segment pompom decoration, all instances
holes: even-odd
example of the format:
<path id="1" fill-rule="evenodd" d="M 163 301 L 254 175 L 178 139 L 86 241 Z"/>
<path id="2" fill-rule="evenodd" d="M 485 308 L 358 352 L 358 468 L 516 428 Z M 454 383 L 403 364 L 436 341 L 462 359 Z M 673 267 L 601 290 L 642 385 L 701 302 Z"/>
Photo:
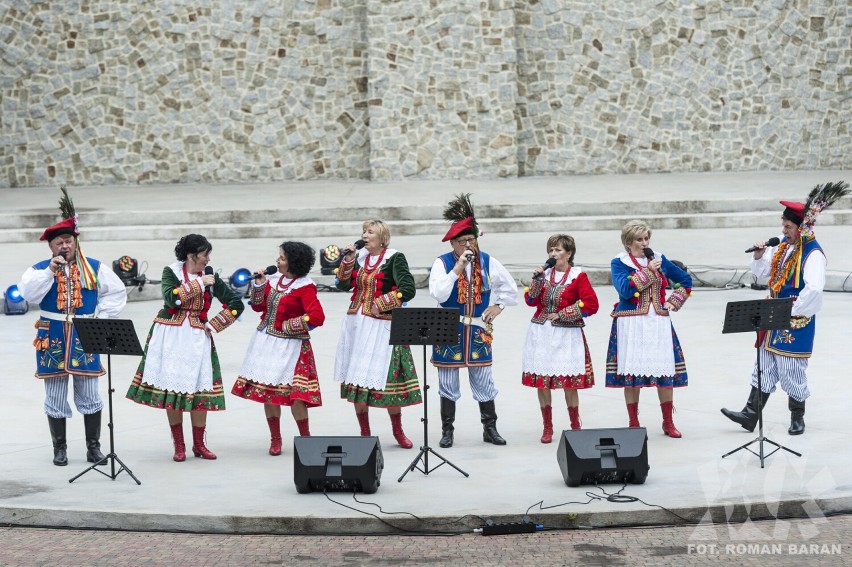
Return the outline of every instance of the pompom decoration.
<path id="1" fill-rule="evenodd" d="M 231 310 L 231 314 L 235 316 L 237 315 L 237 311 L 235 310 Z"/>
<path id="2" fill-rule="evenodd" d="M 304 315 L 303 317 L 303 321 L 308 322 L 310 319 L 308 315 Z"/>
<path id="3" fill-rule="evenodd" d="M 183 303 L 179 299 L 175 301 L 175 304 L 179 306 Z"/>
<path id="4" fill-rule="evenodd" d="M 174 296 L 179 294 L 179 289 L 175 288 L 175 290 L 174 288 L 172 292 Z"/>
<path id="5" fill-rule="evenodd" d="M 402 298 L 402 294 L 401 292 L 397 292 L 396 296 L 401 299 Z"/>

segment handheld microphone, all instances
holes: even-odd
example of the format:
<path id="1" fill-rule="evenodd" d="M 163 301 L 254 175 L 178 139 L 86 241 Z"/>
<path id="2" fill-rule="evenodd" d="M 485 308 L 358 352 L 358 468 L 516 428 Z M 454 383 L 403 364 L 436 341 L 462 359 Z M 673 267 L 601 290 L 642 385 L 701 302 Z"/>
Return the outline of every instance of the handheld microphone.
<path id="1" fill-rule="evenodd" d="M 205 267 L 204 274 L 207 275 L 213 275 L 214 271 L 212 267 L 208 265 L 208 266 Z M 205 291 L 209 293 L 212 293 L 212 286 L 208 285 L 209 286 L 205 286 Z"/>
<path id="2" fill-rule="evenodd" d="M 272 265 L 270 265 L 264 270 L 263 274 L 254 274 L 253 278 L 258 279 L 262 277 L 262 275 L 267 275 L 265 276 L 271 275 L 277 272 L 278 270 L 276 266 Z"/>
<path id="3" fill-rule="evenodd" d="M 643 252 L 647 260 L 650 261 L 654 259 L 654 251 L 649 247 L 643 248 Z"/>
<path id="4" fill-rule="evenodd" d="M 546 270 L 546 269 L 554 267 L 556 263 L 556 259 L 554 258 L 548 258 L 547 260 L 541 267 L 542 270 Z M 543 273 L 534 275 L 534 278 L 543 278 L 544 274 Z"/>
<path id="5" fill-rule="evenodd" d="M 351 248 L 348 246 L 344 248 L 343 254 L 344 256 L 352 252 L 362 249 L 366 244 L 364 240 L 359 239 L 353 244 Z"/>
<path id="6" fill-rule="evenodd" d="M 772 237 L 763 244 L 768 247 L 772 247 L 780 245 L 780 239 L 776 237 Z M 747 253 L 751 253 L 760 249 L 756 246 L 753 246 L 744 251 Z"/>

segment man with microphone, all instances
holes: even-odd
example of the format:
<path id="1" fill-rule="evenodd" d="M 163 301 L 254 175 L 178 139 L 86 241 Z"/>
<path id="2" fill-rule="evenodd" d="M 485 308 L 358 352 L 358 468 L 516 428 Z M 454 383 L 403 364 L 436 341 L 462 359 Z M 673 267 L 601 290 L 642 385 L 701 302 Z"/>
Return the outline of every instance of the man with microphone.
<path id="1" fill-rule="evenodd" d="M 98 260 L 86 257 L 80 250 L 77 221 L 72 202 L 64 190 L 59 206 L 67 218 L 45 230 L 39 239 L 48 243 L 52 258 L 40 262 L 27 269 L 18 285 L 21 294 L 28 302 L 39 303 L 40 311 L 35 342 L 37 367 L 35 377 L 43 380 L 45 391 L 44 411 L 47 416 L 53 444 L 54 456 L 53 463 L 58 466 L 67 466 L 66 418 L 72 418 L 72 411 L 67 399 L 69 375 L 73 377 L 74 399 L 78 411 L 83 415 L 88 462 L 106 465 L 106 460 L 100 449 L 101 413 L 104 405 L 98 390 L 98 377 L 105 374 L 98 354 L 87 354 L 82 351 L 72 319 L 76 317 L 116 318 L 125 305 L 127 298 L 125 285 L 111 270 Z"/>
<path id="2" fill-rule="evenodd" d="M 785 208 L 782 214 L 782 237 L 756 243 L 745 252 L 753 252 L 750 269 L 758 277 L 768 277 L 770 298 L 793 298 L 790 327 L 760 333 L 758 346 L 761 370 L 761 392 L 757 386 L 757 365 L 753 371 L 750 395 L 742 412 L 721 409 L 724 415 L 750 432 L 755 429 L 758 419 L 758 407 L 762 408 L 779 382 L 783 391 L 788 394 L 788 408 L 791 413 L 790 435 L 799 435 L 805 432 L 805 401 L 810 395 L 806 372 L 815 337 L 815 315 L 821 309 L 827 259 L 813 232 L 813 225 L 818 214 L 848 192 L 848 184 L 840 182 L 816 186 L 809 195 L 807 202 L 779 201 Z"/>
<path id="3" fill-rule="evenodd" d="M 431 268 L 429 284 L 430 296 L 444 308 L 456 308 L 460 309 L 459 340 L 457 344 L 433 347 L 432 364 L 438 368 L 439 390 L 441 404 L 442 436 L 439 446 L 445 448 L 453 446 L 456 401 L 461 397 L 459 386 L 459 368 L 467 368 L 473 397 L 479 403 L 483 433 L 483 441 L 497 445 L 506 445 L 496 428 L 497 417 L 494 400 L 498 392 L 494 383 L 492 371 L 492 341 L 493 323 L 506 306 L 516 305 L 518 294 L 516 282 L 500 262 L 478 248 L 479 230 L 468 194 L 457 195 L 444 210 L 444 219 L 454 222 L 442 240 L 450 243 L 452 250 L 438 257 Z"/>

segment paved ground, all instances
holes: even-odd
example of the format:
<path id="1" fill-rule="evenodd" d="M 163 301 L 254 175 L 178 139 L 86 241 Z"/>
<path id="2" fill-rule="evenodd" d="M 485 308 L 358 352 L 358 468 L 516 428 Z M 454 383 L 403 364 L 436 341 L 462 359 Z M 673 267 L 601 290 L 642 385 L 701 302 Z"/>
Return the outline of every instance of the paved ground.
<path id="1" fill-rule="evenodd" d="M 41 410 L 42 386 L 32 376 L 32 327 L 38 313 L 0 318 L 0 346 L 6 379 L 0 382 L 0 524 L 235 533 L 380 533 L 394 530 L 368 514 L 397 512 L 382 518 L 406 529 L 452 525 L 459 517 L 468 531 L 488 518 L 518 522 L 526 513 L 546 527 L 611 526 L 702 520 L 730 536 L 724 521 L 747 516 L 776 518 L 762 536 L 737 531 L 736 544 L 840 543 L 832 530 L 847 519 L 825 521 L 823 515 L 852 510 L 850 414 L 842 396 L 852 353 L 835 345 L 846 343 L 852 295 L 828 292 L 819 319 L 817 349 L 810 366 L 812 397 L 808 402 L 806 435 L 788 437 L 789 414 L 783 393 L 772 396 L 766 410 L 766 436 L 802 453 L 801 459 L 783 451 L 768 458 L 762 470 L 756 457 L 741 451 L 723 460 L 720 455 L 754 438 L 719 415 L 719 407 L 742 407 L 754 358 L 751 336 L 720 334 L 726 302 L 762 298 L 766 293 L 733 285 L 726 289 L 701 288 L 673 319 L 686 353 L 690 386 L 675 393 L 675 421 L 685 437 L 677 441 L 661 434 L 659 407 L 652 391 L 641 395 L 640 417 L 648 432 L 649 476 L 645 485 L 630 485 L 622 492 L 642 501 L 590 500 L 587 487 L 566 488 L 556 461 L 556 445 L 539 444 L 540 418 L 533 391 L 520 385 L 520 353 L 530 312 L 522 306 L 507 309 L 497 322 L 495 336 L 498 427 L 510 443 L 505 448 L 482 444 L 477 409 L 464 382 L 457 423 L 457 445 L 442 453 L 471 475 L 467 479 L 445 466 L 426 476 L 416 471 L 397 481 L 415 455 L 394 445 L 386 416 L 372 412 L 373 429 L 380 439 L 386 464 L 379 491 L 373 495 L 333 495 L 334 503 L 320 494 L 298 495 L 294 488 L 292 446 L 280 458 L 266 456 L 267 434 L 260 405 L 228 396 L 228 411 L 209 416 L 208 443 L 221 458 L 173 463 L 165 415 L 123 399 L 138 358 L 114 357 L 116 451 L 143 483 L 139 487 L 123 472 L 115 481 L 90 473 L 69 485 L 68 479 L 85 468 L 82 420 L 77 416 L 69 422 L 69 467 L 52 467 L 49 433 Z M 204 546 L 213 536 L 154 536 L 129 533 L 121 544 L 87 543 L 87 537 L 125 537 L 111 532 L 82 532 L 68 544 L 81 551 L 78 565 L 107 561 L 94 548 L 130 549 L 127 560 L 137 563 L 154 538 L 166 548 L 168 537 L 190 537 L 190 552 L 165 557 L 164 564 L 197 558 L 212 564 L 216 554 L 268 545 L 282 555 L 264 561 L 286 563 L 289 557 L 328 564 L 370 562 L 432 552 L 429 562 L 454 564 L 461 553 L 483 564 L 513 563 L 525 540 L 554 563 L 611 562 L 665 564 L 713 560 L 686 552 L 695 528 L 645 530 L 543 533 L 530 536 L 378 539 L 356 549 L 337 544 L 339 538 L 276 539 L 224 538 Z M 745 246 L 776 233 L 762 226 L 738 229 L 654 231 L 651 246 L 692 266 L 719 265 L 731 271 L 731 283 L 747 283 Z M 358 432 L 350 406 L 339 399 L 330 378 L 337 336 L 345 308 L 343 294 L 327 293 L 320 297 L 329 319 L 313 336 L 325 406 L 310 413 L 314 435 L 346 436 Z M 624 427 L 626 418 L 621 392 L 603 388 L 604 358 L 610 323 L 605 307 L 616 300 L 611 287 L 598 286 L 603 311 L 588 320 L 587 335 L 597 373 L 597 387 L 580 395 L 584 428 Z M 524 270 L 543 261 L 546 233 L 486 234 L 482 246 L 511 266 Z M 266 266 L 276 254 L 277 240 L 214 241 L 214 264 L 226 272 L 240 265 Z M 149 263 L 149 277 L 156 277 L 168 260 L 173 242 L 92 242 L 86 252 L 106 260 L 128 252 Z M 227 390 L 234 381 L 253 327 L 250 315 L 216 339 Z M 14 529 L 3 532 L 3 542 L 25 541 L 0 552 L 0 564 L 32 564 L 41 552 L 49 563 L 49 546 L 28 552 L 26 540 L 53 541 L 69 532 Z M 579 265 L 604 266 L 620 248 L 617 231 L 577 232 Z M 45 255 L 43 243 L 0 244 L 2 282 L 15 282 L 25 267 Z M 849 226 L 826 226 L 816 230 L 841 283 L 852 269 L 847 249 Z M 775 198 L 782 174 L 724 176 L 737 196 Z M 639 189 L 653 196 L 655 185 L 674 196 L 678 187 L 711 186 L 702 176 L 629 176 Z M 444 250 L 438 239 L 410 236 L 393 240 L 422 269 Z M 782 198 L 801 198 L 814 183 L 845 177 L 841 171 L 808 175 L 792 173 L 797 188 L 785 180 Z M 133 320 L 139 337 L 143 338 L 158 307 L 156 300 L 130 302 L 122 317 Z M 513 193 L 555 194 L 561 180 L 520 180 Z M 416 444 L 422 440 L 422 406 L 403 411 L 406 430 Z M 435 445 L 440 431 L 435 388 L 430 392 L 429 439 Z M 600 177 L 601 191 L 622 200 L 626 189 L 617 179 Z M 136 200 L 162 206 L 158 191 L 138 187 Z M 797 561 L 787 555 L 744 555 L 736 561 Z M 368 187 L 375 199 L 406 195 L 389 186 Z M 173 185 L 172 198 L 176 204 L 191 202 L 191 191 Z M 313 246 L 356 239 L 358 235 L 342 235 L 337 239 L 313 238 Z M 557 428 L 567 427 L 567 413 L 560 405 L 554 412 Z M 463 190 L 486 191 L 460 183 L 435 194 Z M 410 305 L 433 306 L 423 290 Z M 849 547 L 840 555 L 819 557 L 826 562 L 848 560 Z M 788 515 L 804 518 L 799 529 L 781 519 Z M 284 437 L 294 434 L 295 426 L 284 420 Z M 313 548 L 328 548 L 328 555 L 313 555 Z M 631 556 L 632 550 L 644 546 L 647 554 Z M 414 352 L 422 372 L 422 352 Z"/>
<path id="2" fill-rule="evenodd" d="M 334 537 L 200 534 L 107 531 L 53 530 L 30 528 L 0 528 L 3 545 L 0 549 L 0 565 L 53 565 L 59 556 L 64 566 L 107 565 L 111 567 L 158 565 L 265 565 L 354 566 L 393 565 L 476 566 L 506 565 L 534 567 L 557 565 L 608 566 L 675 566 L 719 564 L 790 566 L 813 565 L 852 566 L 852 547 L 849 543 L 852 515 L 828 517 L 819 524 L 817 534 L 810 520 L 786 520 L 722 526 L 661 526 L 640 528 L 576 529 L 490 537 L 474 534 L 415 536 L 338 536 Z M 782 544 L 772 537 L 779 528 L 790 531 Z"/>

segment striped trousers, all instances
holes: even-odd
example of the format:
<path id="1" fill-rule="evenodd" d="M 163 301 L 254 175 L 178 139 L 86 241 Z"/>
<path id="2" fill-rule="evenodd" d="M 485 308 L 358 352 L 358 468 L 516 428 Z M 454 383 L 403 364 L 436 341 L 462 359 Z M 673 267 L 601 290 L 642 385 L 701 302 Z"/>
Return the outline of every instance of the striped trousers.
<path id="1" fill-rule="evenodd" d="M 771 393 L 775 391 L 776 385 L 780 382 L 781 388 L 790 397 L 798 401 L 804 401 L 809 397 L 810 393 L 807 383 L 806 371 L 809 359 L 785 356 L 770 352 L 761 347 L 759 352 L 761 371 L 761 390 L 765 393 Z M 757 364 L 755 364 L 752 377 L 752 386 L 757 387 Z"/>
<path id="2" fill-rule="evenodd" d="M 498 393 L 493 380 L 492 366 L 467 367 L 472 395 L 477 402 L 485 402 L 493 400 Z M 450 368 L 438 367 L 439 395 L 453 401 L 457 401 L 461 396 L 459 378 L 459 368 Z"/>
<path id="3" fill-rule="evenodd" d="M 68 375 L 63 377 L 43 379 L 45 390 L 44 412 L 48 417 L 57 418 L 72 418 L 72 410 L 67 399 L 68 393 Z M 86 415 L 101 411 L 104 405 L 98 389 L 99 381 L 97 377 L 88 377 L 73 375 L 74 402 L 79 413 Z"/>

